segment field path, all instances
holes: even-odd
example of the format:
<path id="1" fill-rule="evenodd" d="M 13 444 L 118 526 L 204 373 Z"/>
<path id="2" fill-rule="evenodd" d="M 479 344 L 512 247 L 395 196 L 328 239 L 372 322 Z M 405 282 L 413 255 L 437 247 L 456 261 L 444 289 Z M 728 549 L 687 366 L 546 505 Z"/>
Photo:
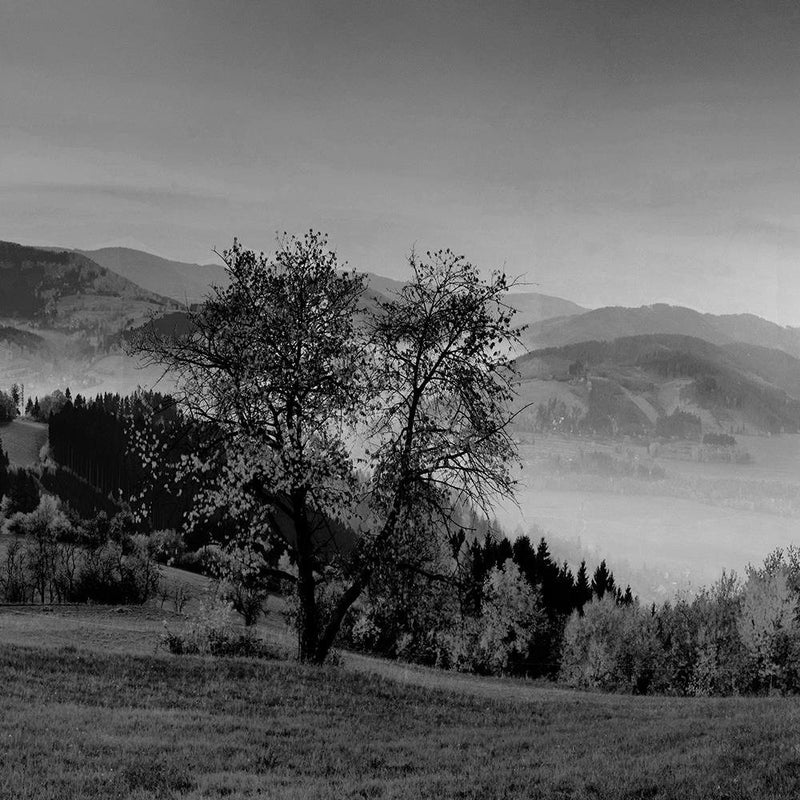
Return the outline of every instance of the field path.
<path id="1" fill-rule="evenodd" d="M 540 682 L 527 681 L 517 678 L 495 678 L 448 671 L 349 652 L 340 652 L 342 667 L 352 671 L 378 675 L 397 683 L 424 688 L 469 695 L 486 699 L 528 703 L 555 699 L 582 702 L 588 697 L 601 701 L 606 697 L 615 697 L 619 704 L 618 696 L 598 694 L 586 694 Z"/>
<path id="2" fill-rule="evenodd" d="M 27 467 L 36 464 L 39 460 L 39 452 L 48 439 L 48 425 L 25 418 L 18 417 L 8 424 L 0 428 L 0 441 L 2 441 L 2 448 L 7 451 L 12 466 Z"/>
<path id="3" fill-rule="evenodd" d="M 634 394 L 624 387 L 621 387 L 626 396 L 632 403 L 638 407 L 647 418 L 651 424 L 655 424 L 658 418 L 659 414 L 658 410 L 651 405 L 645 398 Z"/>

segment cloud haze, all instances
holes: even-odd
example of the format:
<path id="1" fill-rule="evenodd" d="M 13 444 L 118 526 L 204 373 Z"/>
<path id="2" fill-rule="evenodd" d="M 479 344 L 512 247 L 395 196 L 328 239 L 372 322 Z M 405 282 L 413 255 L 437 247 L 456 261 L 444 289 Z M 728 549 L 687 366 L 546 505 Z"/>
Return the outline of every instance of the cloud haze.
<path id="1" fill-rule="evenodd" d="M 0 239 L 88 248 L 112 243 L 133 244 L 168 257 L 206 262 L 236 234 L 250 247 L 269 249 L 275 230 L 326 229 L 341 255 L 360 268 L 401 277 L 409 249 L 449 246 L 488 268 L 504 265 L 544 291 L 587 305 L 674 302 L 717 313 L 751 311 L 784 324 L 800 324 L 800 58 L 800 16 L 790 2 L 590 2 L 583 0 L 514 3 L 252 2 L 75 0 L 10 2 L 0 9 Z"/>

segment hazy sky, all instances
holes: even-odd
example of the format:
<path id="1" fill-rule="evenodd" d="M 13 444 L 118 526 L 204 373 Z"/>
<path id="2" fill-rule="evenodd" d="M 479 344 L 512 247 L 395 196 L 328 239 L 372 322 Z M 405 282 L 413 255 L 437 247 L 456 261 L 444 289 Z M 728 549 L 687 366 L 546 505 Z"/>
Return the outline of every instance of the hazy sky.
<path id="1" fill-rule="evenodd" d="M 402 278 L 410 248 L 452 247 L 486 268 L 501 266 L 530 280 L 532 289 L 592 305 L 672 302 L 714 312 L 751 311 L 784 324 L 800 324 L 800 5 L 795 2 L 555 0 L 551 2 L 266 2 L 262 0 L 1 0 L 0 5 L 0 239 L 85 248 L 122 243 L 181 260 L 212 262 L 211 248 L 227 246 L 235 234 L 252 249 L 272 249 L 275 231 L 327 230 L 338 253 L 356 267 Z"/>

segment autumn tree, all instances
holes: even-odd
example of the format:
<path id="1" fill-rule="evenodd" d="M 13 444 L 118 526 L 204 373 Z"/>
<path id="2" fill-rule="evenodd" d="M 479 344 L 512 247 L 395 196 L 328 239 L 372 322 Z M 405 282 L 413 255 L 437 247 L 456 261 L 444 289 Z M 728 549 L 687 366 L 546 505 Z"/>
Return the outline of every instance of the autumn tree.
<path id="1" fill-rule="evenodd" d="M 510 468 L 515 446 L 507 432 L 513 375 L 510 365 L 513 311 L 502 301 L 509 283 L 500 273 L 485 282 L 472 264 L 448 251 L 411 258 L 412 278 L 394 299 L 372 302 L 373 311 L 363 313 L 365 278 L 341 270 L 323 235 L 310 232 L 302 238 L 283 236 L 272 258 L 243 249 L 237 241 L 223 256 L 230 279 L 228 288 L 216 288 L 201 309 L 190 313 L 189 333 L 167 336 L 151 327 L 136 341 L 134 350 L 173 373 L 183 409 L 207 434 L 207 448 L 184 459 L 184 469 L 205 486 L 197 496 L 195 519 L 223 512 L 237 521 L 234 546 L 258 546 L 271 553 L 287 552 L 294 569 L 272 568 L 273 573 L 293 582 L 297 616 L 299 659 L 319 663 L 326 658 L 346 613 L 362 592 L 387 569 L 419 569 L 441 541 L 463 525 L 459 511 L 465 504 L 487 508 L 493 495 L 511 492 Z"/>

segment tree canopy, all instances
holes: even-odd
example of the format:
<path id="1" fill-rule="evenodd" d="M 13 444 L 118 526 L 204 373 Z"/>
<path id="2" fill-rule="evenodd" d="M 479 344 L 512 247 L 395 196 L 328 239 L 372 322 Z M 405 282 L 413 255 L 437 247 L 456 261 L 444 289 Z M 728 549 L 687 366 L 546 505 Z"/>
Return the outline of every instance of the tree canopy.
<path id="1" fill-rule="evenodd" d="M 488 509 L 494 496 L 509 494 L 513 486 L 510 467 L 516 451 L 507 430 L 514 377 L 510 357 L 514 340 L 513 311 L 503 301 L 510 284 L 500 272 L 485 281 L 476 267 L 449 250 L 409 257 L 413 276 L 393 299 L 369 297 L 363 276 L 343 270 L 324 236 L 312 231 L 301 237 L 283 235 L 272 257 L 248 251 L 237 242 L 222 254 L 231 281 L 228 287 L 215 289 L 205 304 L 191 314 L 189 331 L 172 336 L 147 328 L 133 347 L 148 360 L 163 365 L 176 379 L 181 407 L 204 430 L 203 445 L 182 461 L 183 473 L 204 486 L 196 496 L 195 519 L 222 513 L 235 522 L 228 549 L 288 554 L 292 569 L 277 568 L 274 557 L 268 570 L 294 582 L 300 659 L 323 662 L 348 609 L 370 583 L 387 570 L 418 568 L 466 524 L 460 511 L 467 505 Z"/>

